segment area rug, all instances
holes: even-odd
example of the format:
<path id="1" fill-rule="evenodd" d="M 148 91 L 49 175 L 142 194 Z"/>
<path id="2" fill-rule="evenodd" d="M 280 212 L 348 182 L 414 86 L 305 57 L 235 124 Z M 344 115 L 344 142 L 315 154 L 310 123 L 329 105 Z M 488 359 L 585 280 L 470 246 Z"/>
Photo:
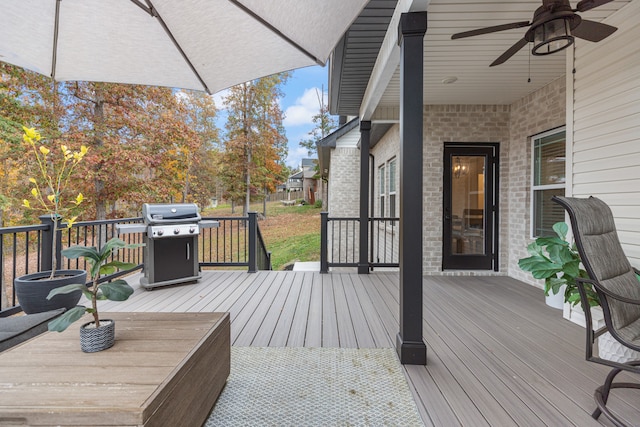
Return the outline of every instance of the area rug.
<path id="1" fill-rule="evenodd" d="M 394 349 L 279 348 L 231 347 L 231 372 L 226 385 L 205 425 L 209 427 L 221 426 L 423 426 Z"/>

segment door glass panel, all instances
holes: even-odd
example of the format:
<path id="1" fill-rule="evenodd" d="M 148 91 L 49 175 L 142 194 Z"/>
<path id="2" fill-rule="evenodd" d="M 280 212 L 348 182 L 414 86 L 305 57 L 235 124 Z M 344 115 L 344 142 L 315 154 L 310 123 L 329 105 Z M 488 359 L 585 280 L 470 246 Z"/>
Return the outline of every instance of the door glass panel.
<path id="1" fill-rule="evenodd" d="M 485 185 L 484 181 L 485 165 L 485 156 L 466 156 L 462 155 L 452 157 L 451 168 L 451 184 L 452 244 L 452 254 L 485 254 L 485 231 L 484 227 L 485 199 Z"/>

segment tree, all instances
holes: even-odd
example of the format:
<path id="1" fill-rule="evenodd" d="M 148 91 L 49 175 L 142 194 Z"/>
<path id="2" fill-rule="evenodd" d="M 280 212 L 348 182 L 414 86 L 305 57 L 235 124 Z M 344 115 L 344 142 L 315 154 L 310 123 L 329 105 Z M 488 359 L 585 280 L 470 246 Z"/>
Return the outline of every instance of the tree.
<path id="1" fill-rule="evenodd" d="M 227 192 L 233 200 L 240 200 L 244 197 L 243 215 L 248 213 L 251 194 L 256 194 L 266 188 L 274 188 L 281 171 L 286 152 L 287 142 L 282 123 L 283 115 L 277 100 L 282 96 L 281 87 L 290 76 L 286 73 L 266 77 L 232 87 L 226 101 L 229 116 L 226 124 L 227 134 L 224 156 L 225 170 L 223 174 Z"/>
<path id="2" fill-rule="evenodd" d="M 25 161 L 30 148 L 22 139 L 22 126 L 35 127 L 41 130 L 42 135 L 53 141 L 60 136 L 59 119 L 64 113 L 64 106 L 56 84 L 46 77 L 8 64 L 0 63 L 0 193 L 3 201 L 0 207 L 0 224 L 17 222 L 26 212 L 18 207 L 26 194 L 24 189 L 30 187 L 27 178 L 35 173 L 35 163 Z M 27 212 L 27 217 L 32 214 Z"/>
<path id="3" fill-rule="evenodd" d="M 325 104 L 324 99 L 324 91 L 322 88 L 322 94 L 316 88 L 316 94 L 318 99 L 319 109 L 318 113 L 313 116 L 312 120 L 315 126 L 307 135 L 311 136 L 307 139 L 299 142 L 300 146 L 307 149 L 308 155 L 311 157 L 317 153 L 317 148 L 316 143 L 331 133 L 332 130 L 336 128 L 336 123 L 334 119 L 330 114 L 328 104 Z"/>
<path id="4" fill-rule="evenodd" d="M 221 152 L 221 145 L 219 137 L 219 130 L 216 125 L 217 109 L 212 96 L 202 92 L 182 91 L 178 97 L 185 108 L 185 120 L 191 131 L 195 133 L 194 150 L 184 150 L 186 168 L 181 200 L 185 203 L 189 198 L 202 206 L 207 206 L 210 202 L 212 197 L 218 195 L 218 190 L 221 186 L 220 178 Z"/>
<path id="5" fill-rule="evenodd" d="M 0 63 L 0 185 L 2 220 L 11 216 L 32 223 L 36 220 L 28 211 L 17 208 L 25 195 L 26 177 L 33 175 L 33 163 L 25 160 L 26 147 L 22 140 L 22 126 L 39 129 L 43 137 L 55 144 L 64 144 L 74 151 L 82 145 L 89 147 L 89 153 L 79 167 L 83 178 L 73 183 L 74 189 L 85 194 L 87 202 L 82 204 L 83 219 L 125 216 L 138 214 L 142 202 L 196 201 L 207 205 L 218 187 L 220 144 L 215 123 L 216 109 L 211 97 L 203 94 L 184 94 L 168 88 L 89 82 L 74 82 L 56 83 L 38 74 Z"/>
<path id="6" fill-rule="evenodd" d="M 69 133 L 74 135 L 91 149 L 92 155 L 88 156 L 86 175 L 91 181 L 93 187 L 86 192 L 94 202 L 96 219 L 107 218 L 107 209 L 110 205 L 112 215 L 116 215 L 115 208 L 116 202 L 132 203 L 138 207 L 141 200 L 169 202 L 179 185 L 176 181 L 183 178 L 175 176 L 170 166 L 180 155 L 177 148 L 195 142 L 195 137 L 184 121 L 184 108 L 177 99 L 171 89 L 155 87 L 91 82 L 76 82 L 67 90 L 74 101 L 71 108 Z"/>

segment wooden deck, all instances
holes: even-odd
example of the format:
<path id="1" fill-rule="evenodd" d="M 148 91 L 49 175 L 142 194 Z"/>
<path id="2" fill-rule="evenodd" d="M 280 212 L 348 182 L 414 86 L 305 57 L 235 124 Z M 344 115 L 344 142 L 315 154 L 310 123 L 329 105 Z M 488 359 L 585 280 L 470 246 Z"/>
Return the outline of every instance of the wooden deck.
<path id="1" fill-rule="evenodd" d="M 608 425 L 604 418 L 597 422 L 589 416 L 594 407 L 592 395 L 594 388 L 604 380 L 607 368 L 584 361 L 584 329 L 561 318 L 561 312 L 544 305 L 542 291 L 507 277 L 424 277 L 424 337 L 427 344 L 428 366 L 406 366 L 405 370 L 425 426 L 463 426 L 572 426 Z M 398 329 L 398 273 L 375 273 L 367 275 L 332 273 L 326 275 L 310 272 L 260 272 L 252 275 L 245 272 L 207 271 L 199 283 L 148 291 L 138 288 L 128 301 L 117 303 L 103 301 L 102 310 L 121 311 L 199 312 L 228 311 L 231 315 L 231 341 L 234 346 L 351 347 L 393 347 Z M 640 425 L 640 393 L 615 391 L 610 399 L 631 425 Z"/>

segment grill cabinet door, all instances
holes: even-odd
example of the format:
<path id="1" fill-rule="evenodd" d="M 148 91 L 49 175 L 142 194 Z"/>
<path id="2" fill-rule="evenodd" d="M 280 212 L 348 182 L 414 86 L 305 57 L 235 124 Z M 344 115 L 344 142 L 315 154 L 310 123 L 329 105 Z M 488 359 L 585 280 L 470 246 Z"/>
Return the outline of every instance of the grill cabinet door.
<path id="1" fill-rule="evenodd" d="M 161 282 L 194 276 L 198 274 L 197 267 L 197 261 L 196 254 L 197 242 L 192 236 L 161 239 L 156 239 L 153 241 L 155 258 L 154 261 L 154 282 Z"/>

